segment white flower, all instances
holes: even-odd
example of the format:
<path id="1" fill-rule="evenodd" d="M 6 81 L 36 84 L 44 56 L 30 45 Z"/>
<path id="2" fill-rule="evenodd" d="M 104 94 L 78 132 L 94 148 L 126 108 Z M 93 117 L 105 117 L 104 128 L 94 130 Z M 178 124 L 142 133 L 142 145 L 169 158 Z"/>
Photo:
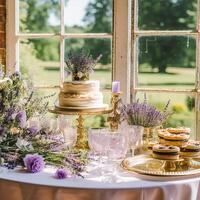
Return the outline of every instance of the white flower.
<path id="1" fill-rule="evenodd" d="M 29 147 L 28 146 L 32 148 L 29 142 L 23 139 L 18 138 L 16 144 L 16 146 L 20 149 L 25 147 Z"/>

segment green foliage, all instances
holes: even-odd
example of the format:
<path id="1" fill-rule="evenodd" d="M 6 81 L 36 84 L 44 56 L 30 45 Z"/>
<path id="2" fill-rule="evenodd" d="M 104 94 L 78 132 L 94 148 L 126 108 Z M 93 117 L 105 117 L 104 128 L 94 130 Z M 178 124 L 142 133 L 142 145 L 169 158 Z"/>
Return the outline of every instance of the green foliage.
<path id="1" fill-rule="evenodd" d="M 172 110 L 173 112 L 178 114 L 179 112 L 179 114 L 187 111 L 187 109 L 185 105 L 186 104 L 178 103 L 174 103 L 172 106 Z"/>
<path id="2" fill-rule="evenodd" d="M 152 1 L 140 0 L 139 3 L 139 18 L 138 25 L 140 29 L 147 30 L 182 30 L 195 29 L 196 11 L 196 0 L 169 0 L 165 1 L 151 0 Z M 140 64 L 144 63 L 148 63 L 152 68 L 157 68 L 159 72 L 166 72 L 166 68 L 169 66 L 184 67 L 195 67 L 195 63 L 192 61 L 195 61 L 195 40 L 189 39 L 189 46 L 187 46 L 187 37 L 148 37 L 141 37 L 139 40 L 140 49 L 139 62 Z M 142 49 L 145 49 L 148 48 L 148 53 L 145 51 L 142 52 Z"/>
<path id="3" fill-rule="evenodd" d="M 30 0 L 21 0 L 20 3 L 20 31 L 25 32 L 41 32 L 46 33 L 51 32 L 55 32 L 55 33 L 59 31 L 58 27 L 54 26 L 54 27 L 50 25 L 48 21 L 50 13 L 54 15 L 54 16 L 58 18 L 59 16 L 59 1 L 57 0 L 46 1 Z M 42 39 L 44 40 L 33 39 L 29 39 L 29 43 L 30 41 L 33 45 L 35 50 L 36 50 L 36 54 L 35 52 L 37 58 L 45 61 L 46 60 L 59 60 L 59 57 L 57 52 L 59 51 L 59 45 L 57 41 L 53 40 L 48 40 Z"/>
<path id="4" fill-rule="evenodd" d="M 87 32 L 90 33 L 95 33 L 93 32 L 100 33 L 98 32 L 106 33 L 110 33 L 112 30 L 112 0 L 94 0 L 96 1 L 91 1 L 88 5 L 86 9 L 86 14 L 84 18 L 84 22 L 86 23 L 87 27 Z M 110 40 L 96 39 L 94 40 L 88 39 L 85 40 L 84 48 L 89 49 L 95 58 L 96 57 L 101 54 L 103 53 L 103 57 L 101 58 L 100 63 L 105 65 L 106 64 L 111 63 L 111 42 Z"/>
<path id="5" fill-rule="evenodd" d="M 196 98 L 187 96 L 186 100 L 186 104 L 189 111 L 192 111 L 194 109 L 195 105 L 195 99 Z"/>

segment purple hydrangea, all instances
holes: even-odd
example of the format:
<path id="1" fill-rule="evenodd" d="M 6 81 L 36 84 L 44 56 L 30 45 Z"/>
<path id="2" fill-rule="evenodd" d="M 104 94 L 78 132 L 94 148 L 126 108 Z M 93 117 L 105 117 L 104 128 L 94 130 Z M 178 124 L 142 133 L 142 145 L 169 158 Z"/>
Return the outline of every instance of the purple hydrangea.
<path id="1" fill-rule="evenodd" d="M 23 111 L 19 111 L 16 116 L 15 118 L 17 122 L 18 122 L 20 127 L 23 128 L 26 126 L 27 119 L 26 112 L 22 110 Z"/>
<path id="2" fill-rule="evenodd" d="M 44 159 L 41 155 L 35 154 L 27 154 L 23 160 L 24 162 L 24 164 L 28 171 L 32 173 L 36 173 L 42 171 L 45 165 Z"/>
<path id="3" fill-rule="evenodd" d="M 69 177 L 69 176 L 68 172 L 64 169 L 62 168 L 61 168 L 57 169 L 57 171 L 55 173 L 55 178 L 60 179 L 64 179 Z"/>
<path id="4" fill-rule="evenodd" d="M 28 133 L 33 136 L 35 136 L 40 130 L 38 127 L 34 126 L 27 128 Z"/>

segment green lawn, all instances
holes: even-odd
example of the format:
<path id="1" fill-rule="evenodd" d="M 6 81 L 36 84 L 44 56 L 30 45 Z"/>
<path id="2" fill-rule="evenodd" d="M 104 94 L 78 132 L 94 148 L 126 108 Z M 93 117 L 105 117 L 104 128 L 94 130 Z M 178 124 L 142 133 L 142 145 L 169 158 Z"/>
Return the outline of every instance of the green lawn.
<path id="1" fill-rule="evenodd" d="M 166 88 L 183 89 L 194 88 L 195 76 L 194 77 L 195 72 L 194 69 L 178 68 L 168 68 L 166 74 L 153 73 L 151 72 L 139 73 L 138 79 L 139 87 L 158 88 Z M 189 111 L 186 105 L 186 94 L 168 93 L 163 94 L 159 93 L 147 93 L 148 101 L 152 104 L 160 108 L 162 108 L 169 98 L 171 100 L 170 109 L 176 112 L 175 113 L 168 122 L 168 126 L 182 126 L 186 125 L 194 129 L 194 112 Z M 59 85 L 59 62 L 44 62 L 40 61 L 37 65 L 29 66 L 29 72 L 36 86 L 37 85 Z M 111 88 L 111 70 L 96 70 L 94 74 L 91 75 L 91 79 L 100 80 L 102 88 Z M 55 92 L 58 94 L 59 90 L 51 89 L 44 90 L 40 90 L 42 94 L 47 94 Z M 110 93 L 105 91 L 104 96 L 105 103 L 110 103 Z M 144 93 L 138 91 L 137 98 L 143 99 Z M 51 102 L 55 101 L 58 95 L 55 95 Z M 66 79 L 71 80 L 71 76 Z M 101 119 L 97 119 L 98 122 Z M 95 122 L 91 124 L 96 124 Z"/>

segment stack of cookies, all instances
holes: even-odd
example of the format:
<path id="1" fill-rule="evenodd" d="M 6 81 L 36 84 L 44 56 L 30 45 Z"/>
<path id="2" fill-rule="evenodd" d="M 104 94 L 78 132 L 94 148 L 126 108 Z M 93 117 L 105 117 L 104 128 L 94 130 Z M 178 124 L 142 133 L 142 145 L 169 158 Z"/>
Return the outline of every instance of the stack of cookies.
<path id="1" fill-rule="evenodd" d="M 189 141 L 190 135 L 191 130 L 189 128 L 185 128 L 179 127 L 181 128 L 172 128 L 162 129 L 158 130 L 159 143 L 165 145 L 169 145 L 180 147 L 187 145 L 188 141 Z"/>
<path id="2" fill-rule="evenodd" d="M 181 147 L 180 150 L 180 155 L 183 157 L 196 157 L 200 155 L 200 142 L 198 141 L 189 141 L 187 144 L 187 145 Z"/>
<path id="3" fill-rule="evenodd" d="M 195 157 L 200 156 L 200 142 L 196 141 L 189 141 L 191 130 L 188 128 L 178 127 L 180 128 L 174 128 L 160 129 L 158 130 L 159 144 L 154 145 L 152 148 L 152 154 L 154 158 L 166 160 L 174 160 L 179 159 L 179 155 L 182 157 Z"/>

